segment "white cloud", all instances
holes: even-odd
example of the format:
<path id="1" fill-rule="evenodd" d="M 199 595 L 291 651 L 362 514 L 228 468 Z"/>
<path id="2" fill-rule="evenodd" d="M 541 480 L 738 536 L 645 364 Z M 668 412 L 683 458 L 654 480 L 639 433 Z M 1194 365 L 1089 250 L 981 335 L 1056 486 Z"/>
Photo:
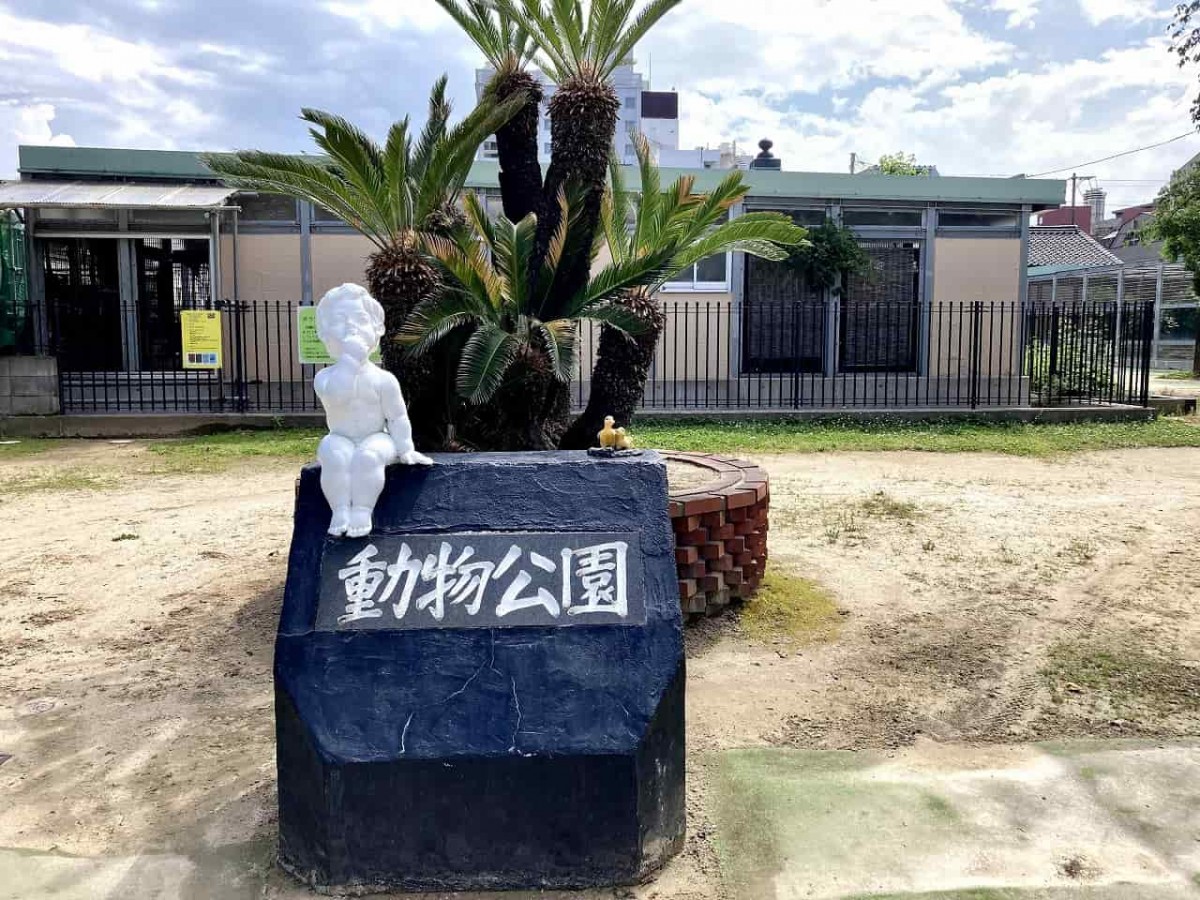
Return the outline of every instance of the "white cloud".
<path id="1" fill-rule="evenodd" d="M 668 15 L 641 50 L 653 54 L 656 81 L 689 85 L 695 89 L 723 94 L 754 89 L 773 96 L 794 92 L 817 93 L 833 88 L 842 88 L 875 78 L 915 81 L 931 77 L 947 79 L 1009 60 L 1014 52 L 1010 45 L 972 29 L 950 0 L 875 0 L 850 5 L 842 0 L 795 0 L 786 4 L 773 0 L 692 0 Z"/>
<path id="2" fill-rule="evenodd" d="M 1021 27 L 1032 27 L 1040 5 L 1040 0 L 988 0 L 989 7 L 999 12 L 1008 12 L 1006 27 L 1010 29 Z"/>
<path id="3" fill-rule="evenodd" d="M 1196 88 L 1194 74 L 1178 69 L 1162 40 L 1157 39 L 1096 57 L 1049 63 L 1027 70 L 933 86 L 898 83 L 871 89 L 855 107 L 830 116 L 781 109 L 745 92 L 716 98 L 685 90 L 681 94 L 681 146 L 735 139 L 749 147 L 762 137 L 772 137 L 786 169 L 846 171 L 851 151 L 869 163 L 884 153 L 901 150 L 914 153 L 920 161 L 937 164 L 943 175 L 1004 175 L 1039 172 L 1086 161 L 1172 137 L 1188 130 L 1187 107 Z M 1110 181 L 1111 203 L 1128 205 L 1156 192 L 1155 184 L 1127 183 L 1162 179 L 1200 147 L 1198 137 L 1080 171 Z"/>
<path id="4" fill-rule="evenodd" d="M 368 34 L 379 28 L 391 29 L 412 28 L 418 31 L 431 31 L 448 26 L 451 22 L 447 14 L 431 0 L 327 0 L 321 6 L 330 13 L 353 21 Z"/>
<path id="5" fill-rule="evenodd" d="M 1164 4 L 1155 0 L 1078 0 L 1079 6 L 1087 21 L 1093 25 L 1101 24 L 1111 20 L 1139 21 L 1156 18 L 1168 18 L 1171 14 L 1174 4 L 1170 3 Z"/>
<path id="6" fill-rule="evenodd" d="M 55 132 L 52 125 L 55 115 L 55 109 L 52 105 L 43 103 L 26 106 L 10 103 L 0 103 L 0 179 L 15 177 L 18 171 L 17 146 L 23 144 L 72 146 L 76 143 L 70 135 Z"/>

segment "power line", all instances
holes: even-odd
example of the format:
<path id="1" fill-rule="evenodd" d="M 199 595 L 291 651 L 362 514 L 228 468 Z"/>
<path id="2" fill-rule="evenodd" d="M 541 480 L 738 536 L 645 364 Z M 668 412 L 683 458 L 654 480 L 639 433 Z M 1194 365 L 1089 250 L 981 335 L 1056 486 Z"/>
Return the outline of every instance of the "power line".
<path id="1" fill-rule="evenodd" d="M 1031 175 L 1025 177 L 1034 178 L 1041 177 L 1093 165 L 1163 146 L 1196 134 L 1196 131 L 1190 131 L 1175 137 L 1153 144 L 1111 155 L 1103 158 Z"/>

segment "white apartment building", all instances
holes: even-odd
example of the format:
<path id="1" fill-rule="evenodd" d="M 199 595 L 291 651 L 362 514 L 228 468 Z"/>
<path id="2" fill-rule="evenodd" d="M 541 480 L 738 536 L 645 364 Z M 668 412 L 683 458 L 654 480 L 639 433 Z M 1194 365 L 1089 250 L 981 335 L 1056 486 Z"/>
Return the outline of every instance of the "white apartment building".
<path id="1" fill-rule="evenodd" d="M 612 82 L 620 101 L 617 128 L 614 139 L 614 149 L 623 163 L 630 164 L 637 163 L 633 137 L 640 132 L 646 135 L 656 149 L 674 150 L 678 148 L 678 95 L 674 92 L 650 91 L 648 81 L 631 63 L 617 67 L 612 76 Z M 551 125 L 547 105 L 557 87 L 544 73 L 534 70 L 534 74 L 542 85 L 544 93 L 538 132 L 539 158 L 544 162 L 549 161 L 551 150 Z M 494 72 L 490 67 L 476 69 L 476 97 L 481 97 Z M 494 159 L 498 156 L 494 137 L 485 142 L 477 155 L 477 159 Z"/>

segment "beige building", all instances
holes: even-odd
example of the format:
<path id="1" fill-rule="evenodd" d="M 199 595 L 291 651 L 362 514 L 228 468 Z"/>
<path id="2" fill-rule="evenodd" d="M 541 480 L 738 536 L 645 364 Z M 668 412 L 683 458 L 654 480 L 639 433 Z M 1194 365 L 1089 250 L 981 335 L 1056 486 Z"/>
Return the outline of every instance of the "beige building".
<path id="1" fill-rule="evenodd" d="M 1022 381 L 1019 318 L 1025 292 L 1030 214 L 1062 202 L 1065 183 L 1055 180 L 866 176 L 752 170 L 744 174 L 752 190 L 735 216 L 750 210 L 780 210 L 808 227 L 831 221 L 851 228 L 871 259 L 870 271 L 833 290 L 815 290 L 787 266 L 732 254 L 705 259 L 662 290 L 668 320 L 645 399 L 647 408 L 975 405 L 994 395 L 997 405 L 1021 405 L 1029 399 Z M 22 146 L 21 181 L 0 185 L 0 206 L 21 209 L 27 229 L 32 310 L 27 343 L 57 357 L 64 410 L 315 410 L 309 383 L 314 367 L 299 361 L 294 312 L 344 281 L 361 281 L 372 244 L 329 214 L 288 198 L 240 193 L 222 186 L 192 153 Z M 183 370 L 178 312 L 195 307 L 223 309 L 223 357 L 220 371 Z M 495 161 L 477 161 L 467 187 L 482 193 L 499 209 Z M 585 400 L 596 333 L 584 331 L 575 398 Z M 702 192 L 727 172 L 689 171 Z M 664 184 L 680 173 L 663 170 Z"/>

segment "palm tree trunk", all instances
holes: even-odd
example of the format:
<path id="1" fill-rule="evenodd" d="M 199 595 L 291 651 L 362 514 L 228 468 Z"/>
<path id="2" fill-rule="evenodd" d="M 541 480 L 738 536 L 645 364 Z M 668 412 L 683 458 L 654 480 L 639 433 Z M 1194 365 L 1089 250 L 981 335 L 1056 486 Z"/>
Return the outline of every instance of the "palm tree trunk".
<path id="1" fill-rule="evenodd" d="M 367 278 L 369 290 L 385 309 L 385 331 L 381 346 L 384 367 L 398 378 L 407 405 L 416 445 L 421 449 L 441 449 L 450 441 L 452 409 L 446 402 L 440 378 L 436 377 L 440 364 L 438 351 L 416 359 L 406 357 L 397 338 L 407 317 L 418 304 L 436 296 L 442 287 L 437 271 L 421 256 L 415 235 L 405 234 L 389 248 L 375 252 L 368 259 Z"/>
<path id="2" fill-rule="evenodd" d="M 634 338 L 608 325 L 602 326 L 595 365 L 592 372 L 591 388 L 587 407 L 574 421 L 560 440 L 560 449 L 585 449 L 596 445 L 596 435 L 601 430 L 605 416 L 612 415 L 619 426 L 629 426 L 641 400 L 659 338 L 665 325 L 665 316 L 656 301 L 640 292 L 617 301 L 629 305 L 642 319 L 644 330 Z"/>
<path id="3" fill-rule="evenodd" d="M 537 273 L 561 218 L 557 197 L 560 189 L 582 192 L 578 234 L 592 236 L 599 227 L 600 212 L 620 103 L 615 91 L 608 83 L 579 79 L 571 79 L 563 82 L 550 100 L 549 107 L 553 136 L 552 161 L 547 172 L 539 216 L 535 256 L 531 270 Z M 560 262 L 552 296 L 564 298 L 573 296 L 586 285 L 590 272 L 590 241 L 574 241 Z"/>
<path id="4" fill-rule="evenodd" d="M 517 223 L 539 208 L 543 188 L 541 167 L 538 158 L 538 126 L 543 92 L 537 80 L 527 71 L 517 71 L 510 73 L 498 73 L 489 84 L 487 89 L 500 103 L 521 92 L 527 100 L 518 113 L 495 133 L 499 163 L 499 181 L 505 218 Z"/>

